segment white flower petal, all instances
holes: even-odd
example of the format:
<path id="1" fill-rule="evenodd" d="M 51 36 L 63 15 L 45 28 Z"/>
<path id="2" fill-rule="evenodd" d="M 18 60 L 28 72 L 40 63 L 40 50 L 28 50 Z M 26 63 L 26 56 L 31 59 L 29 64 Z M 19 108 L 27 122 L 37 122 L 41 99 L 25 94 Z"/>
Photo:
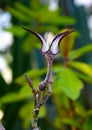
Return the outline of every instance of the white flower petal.
<path id="1" fill-rule="evenodd" d="M 46 52 L 49 48 L 49 46 L 40 34 L 36 33 L 36 35 L 40 40 L 42 44 L 41 52 L 42 50 L 42 52 Z"/>
<path id="2" fill-rule="evenodd" d="M 42 44 L 42 46 L 41 50 L 43 53 L 47 51 L 49 48 L 48 44 L 46 42 L 42 36 L 36 32 L 33 31 L 24 27 L 22 28 L 27 31 L 32 33 L 33 34 L 37 37 L 38 37 Z"/>
<path id="3" fill-rule="evenodd" d="M 61 39 L 63 36 L 64 35 L 61 35 L 58 37 L 53 41 L 50 49 L 53 54 L 57 54 L 59 51 L 59 46 L 58 48 L 59 44 L 59 43 Z"/>
<path id="4" fill-rule="evenodd" d="M 58 54 L 60 50 L 59 47 L 60 41 L 66 36 L 71 33 L 75 31 L 76 30 L 70 30 L 72 31 L 67 31 L 60 34 L 57 34 L 54 38 L 51 44 L 50 49 L 53 54 Z"/>
<path id="5" fill-rule="evenodd" d="M 41 51 L 43 52 L 43 53 L 48 51 L 49 49 L 49 48 L 48 44 L 43 44 Z"/>
<path id="6" fill-rule="evenodd" d="M 29 32 L 30 32 L 40 39 L 40 40 L 42 44 L 42 48 L 41 49 L 42 53 L 45 53 L 50 50 L 52 54 L 56 54 L 55 55 L 59 53 L 59 44 L 62 38 L 74 31 L 75 30 L 70 31 L 67 31 L 60 34 L 57 34 L 53 39 L 50 45 L 49 42 L 49 35 L 47 32 L 46 41 L 45 40 L 40 34 L 31 30 L 24 27 L 23 28 L 23 29 Z"/>

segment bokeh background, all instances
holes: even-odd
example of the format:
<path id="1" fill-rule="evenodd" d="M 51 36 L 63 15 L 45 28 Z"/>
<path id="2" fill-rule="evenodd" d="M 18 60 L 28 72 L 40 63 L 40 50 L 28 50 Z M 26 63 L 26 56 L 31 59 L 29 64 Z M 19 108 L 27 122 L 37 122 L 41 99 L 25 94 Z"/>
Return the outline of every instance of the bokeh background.
<path id="1" fill-rule="evenodd" d="M 33 98 L 32 93 L 30 89 L 27 84 L 23 75 L 25 72 L 29 75 L 33 82 L 36 87 L 41 81 L 45 77 L 47 64 L 44 58 L 40 52 L 40 41 L 33 35 L 23 30 L 22 27 L 26 27 L 41 34 L 44 38 L 45 33 L 50 29 L 51 33 L 50 37 L 62 31 L 67 28 L 76 29 L 75 33 L 69 36 L 61 42 L 61 54 L 57 56 L 53 64 L 54 65 L 53 70 L 54 80 L 53 89 L 53 93 L 51 97 L 41 110 L 38 123 L 43 130 L 92 130 L 92 0 L 0 0 L 0 119 L 7 130 L 31 130 L 31 125 L 30 121 L 32 117 L 33 105 Z M 69 65 L 65 67 L 66 63 L 67 62 Z M 68 61 L 64 60 L 68 57 Z M 68 50 L 66 49 L 68 46 Z"/>

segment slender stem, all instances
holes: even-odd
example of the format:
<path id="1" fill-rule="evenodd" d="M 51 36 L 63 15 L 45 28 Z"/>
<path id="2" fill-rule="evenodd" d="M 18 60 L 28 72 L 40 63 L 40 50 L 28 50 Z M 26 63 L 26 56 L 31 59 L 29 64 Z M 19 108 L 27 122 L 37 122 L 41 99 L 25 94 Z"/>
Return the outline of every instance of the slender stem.
<path id="1" fill-rule="evenodd" d="M 25 74 L 26 75 L 24 75 L 33 93 L 34 97 L 34 106 L 35 104 L 34 108 L 33 117 L 31 122 L 33 130 L 40 130 L 40 128 L 38 128 L 37 121 L 38 123 L 38 118 L 40 107 L 38 99 L 39 97 L 38 91 L 35 90 L 32 82 L 29 77 Z"/>
<path id="2" fill-rule="evenodd" d="M 40 100 L 39 98 L 40 103 L 43 103 L 43 98 L 45 91 L 42 91 L 40 95 Z"/>
<path id="3" fill-rule="evenodd" d="M 52 59 L 47 59 L 48 67 L 47 74 L 45 80 L 46 84 L 48 81 L 48 83 L 52 83 L 53 82 L 52 75 L 52 61 L 53 63 Z"/>
<path id="4" fill-rule="evenodd" d="M 24 75 L 33 93 L 34 97 L 34 106 L 33 117 L 31 121 L 32 126 L 33 130 L 40 130 L 40 128 L 39 128 L 37 123 L 38 121 L 38 116 L 40 111 L 40 107 L 47 102 L 47 101 L 51 95 L 52 91 L 52 85 L 53 81 L 52 74 L 52 67 L 53 57 L 47 56 L 46 57 L 48 65 L 47 73 L 45 79 L 39 84 L 37 89 L 35 89 L 32 82 L 28 76 L 26 74 Z M 44 100 L 44 96 L 46 89 L 46 88 L 48 84 L 47 95 L 45 99 Z"/>
<path id="5" fill-rule="evenodd" d="M 37 123 L 38 121 L 39 109 L 36 108 L 35 110 L 34 108 L 33 117 L 31 121 L 32 126 L 33 130 L 40 130 L 40 128 L 39 128 Z"/>
<path id="6" fill-rule="evenodd" d="M 27 74 L 24 74 L 25 77 L 29 85 L 32 90 L 33 93 L 37 92 L 36 91 L 33 86 L 33 84 L 31 80 L 30 79 Z"/>
<path id="7" fill-rule="evenodd" d="M 46 85 L 49 83 L 52 84 L 53 83 L 52 72 L 52 66 L 53 58 L 51 58 L 47 57 L 46 60 L 47 58 L 48 67 L 46 76 L 44 80 L 39 84 L 38 88 L 42 91 L 44 91 L 46 89 Z"/>

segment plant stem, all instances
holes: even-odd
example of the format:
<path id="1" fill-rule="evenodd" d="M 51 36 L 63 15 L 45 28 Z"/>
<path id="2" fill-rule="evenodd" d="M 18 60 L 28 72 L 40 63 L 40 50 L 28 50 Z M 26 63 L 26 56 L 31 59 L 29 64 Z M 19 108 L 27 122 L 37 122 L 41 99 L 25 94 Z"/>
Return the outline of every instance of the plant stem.
<path id="1" fill-rule="evenodd" d="M 40 83 L 38 87 L 40 91 L 45 91 L 47 84 L 52 84 L 53 83 L 52 72 L 52 66 L 53 58 L 48 56 L 45 58 L 47 59 L 48 67 L 46 76 L 44 80 Z"/>
<path id="2" fill-rule="evenodd" d="M 45 80 L 45 81 L 49 83 L 53 83 L 52 72 L 52 64 L 53 60 L 51 59 L 47 59 L 48 67 L 47 74 Z"/>
<path id="3" fill-rule="evenodd" d="M 26 74 L 24 75 L 33 93 L 34 97 L 34 106 L 33 117 L 31 121 L 32 127 L 33 130 L 40 130 L 40 128 L 38 126 L 37 121 L 38 123 L 38 118 L 40 110 L 40 107 L 45 104 L 51 95 L 52 91 L 52 85 L 53 81 L 52 74 L 52 67 L 53 57 L 47 56 L 46 57 L 48 65 L 47 73 L 45 79 L 39 84 L 37 89 L 35 89 L 32 82 L 28 76 Z M 48 85 L 47 94 L 46 98 L 44 100 L 44 93 L 45 95 L 47 85 Z"/>
<path id="4" fill-rule="evenodd" d="M 32 126 L 33 130 L 40 130 L 40 128 L 39 128 L 37 123 L 38 121 L 39 110 L 41 109 L 37 108 L 39 109 L 36 108 L 33 113 L 33 117 L 31 121 Z"/>

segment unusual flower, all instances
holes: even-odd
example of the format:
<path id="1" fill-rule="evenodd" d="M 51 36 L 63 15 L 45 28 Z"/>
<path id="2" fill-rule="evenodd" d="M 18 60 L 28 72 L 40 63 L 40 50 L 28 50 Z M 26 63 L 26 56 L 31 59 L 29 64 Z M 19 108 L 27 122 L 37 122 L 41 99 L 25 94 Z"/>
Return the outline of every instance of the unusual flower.
<path id="1" fill-rule="evenodd" d="M 45 39 L 38 33 L 24 27 L 22 28 L 27 31 L 32 33 L 33 34 L 37 37 L 38 37 L 42 44 L 41 51 L 46 57 L 46 55 L 50 56 L 53 55 L 51 56 L 57 55 L 60 51 L 59 44 L 60 46 L 60 41 L 66 36 L 74 31 L 75 30 L 68 30 L 62 33 L 55 35 L 51 43 L 49 43 L 48 39 L 49 31 L 47 34 L 46 39 Z"/>
<path id="2" fill-rule="evenodd" d="M 27 31 L 32 33 L 33 34 L 37 37 L 38 37 L 42 44 L 41 51 L 42 53 L 45 57 L 47 61 L 48 65 L 47 73 L 45 79 L 40 83 L 38 87 L 40 91 L 44 91 L 46 89 L 47 83 L 49 87 L 48 86 L 48 91 L 51 92 L 51 87 L 53 83 L 52 70 L 52 65 L 53 59 L 55 56 L 55 55 L 59 54 L 60 50 L 59 44 L 60 46 L 60 41 L 66 36 L 74 31 L 75 30 L 68 30 L 62 33 L 55 35 L 52 41 L 51 42 L 50 44 L 49 41 L 49 33 L 48 31 L 45 39 L 38 33 L 24 27 L 22 28 Z"/>

